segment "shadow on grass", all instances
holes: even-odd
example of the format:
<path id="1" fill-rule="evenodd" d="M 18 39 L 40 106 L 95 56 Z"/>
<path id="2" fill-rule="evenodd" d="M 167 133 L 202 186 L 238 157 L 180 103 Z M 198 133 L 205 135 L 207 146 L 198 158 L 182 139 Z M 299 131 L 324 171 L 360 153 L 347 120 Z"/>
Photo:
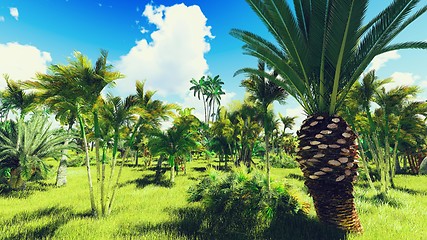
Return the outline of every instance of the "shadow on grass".
<path id="1" fill-rule="evenodd" d="M 163 176 L 164 175 L 158 176 L 155 175 L 157 174 L 147 174 L 149 175 L 145 175 L 140 178 L 133 180 L 125 182 L 122 184 L 120 184 L 120 187 L 131 184 L 135 184 L 137 188 L 144 188 L 149 185 L 159 186 L 162 187 L 169 188 L 173 186 L 173 185 L 170 181 L 165 179 Z"/>
<path id="2" fill-rule="evenodd" d="M 372 197 L 368 197 L 364 195 L 362 195 L 358 198 L 362 201 L 373 204 L 373 205 L 378 206 L 388 205 L 389 206 L 397 209 L 402 207 L 403 205 L 401 202 L 394 198 L 388 195 L 384 194 L 377 194 Z"/>
<path id="3" fill-rule="evenodd" d="M 413 195 L 427 195 L 427 192 L 425 191 L 415 190 L 402 187 L 394 187 L 393 189 L 403 192 Z"/>
<path id="4" fill-rule="evenodd" d="M 13 190 L 6 185 L 0 185 L 0 197 L 11 198 L 16 198 L 23 199 L 27 198 L 36 192 L 43 192 L 55 187 L 55 184 L 50 184 L 43 182 L 39 181 L 35 181 L 33 182 L 27 182 L 24 189 L 17 190 Z"/>
<path id="5" fill-rule="evenodd" d="M 194 167 L 192 168 L 194 171 L 201 172 L 205 172 L 206 171 L 206 167 Z"/>
<path id="6" fill-rule="evenodd" d="M 303 215 L 281 217 L 271 222 L 270 227 L 255 234 L 248 231 L 242 230 L 243 226 L 237 226 L 231 227 L 228 225 L 215 222 L 215 216 L 210 215 L 200 207 L 188 207 L 184 208 L 169 210 L 172 221 L 158 224 L 150 224 L 136 225 L 127 232 L 119 232 L 117 238 L 140 238 L 149 237 L 161 233 L 160 237 L 164 237 L 170 239 L 178 238 L 191 239 L 231 239 L 235 240 L 258 239 L 270 239 L 279 240 L 283 239 L 302 240 L 310 239 L 323 240 L 333 240 L 346 239 L 346 234 L 342 231 L 327 225 L 321 224 L 316 220 Z"/>
<path id="7" fill-rule="evenodd" d="M 288 178 L 297 179 L 295 180 L 303 181 L 305 180 L 304 176 L 292 173 L 291 173 L 287 175 Z"/>
<path id="8" fill-rule="evenodd" d="M 9 233 L 3 233 L 2 239 L 49 239 L 53 237 L 57 229 L 69 221 L 74 218 L 82 218 L 91 216 L 90 213 L 78 213 L 80 214 L 73 213 L 71 209 L 69 208 L 50 207 L 50 208 L 41 209 L 33 212 L 27 213 L 28 212 L 18 214 L 11 219 L 0 222 L 4 229 L 16 229 L 16 231 Z M 45 219 L 48 218 L 48 221 Z"/>

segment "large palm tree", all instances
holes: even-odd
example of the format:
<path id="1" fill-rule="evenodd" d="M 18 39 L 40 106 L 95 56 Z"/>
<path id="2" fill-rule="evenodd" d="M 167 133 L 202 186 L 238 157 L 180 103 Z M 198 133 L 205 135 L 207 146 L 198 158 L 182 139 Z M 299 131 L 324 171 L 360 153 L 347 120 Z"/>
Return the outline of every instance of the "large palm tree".
<path id="1" fill-rule="evenodd" d="M 248 79 L 242 81 L 241 85 L 245 87 L 250 94 L 249 99 L 257 103 L 261 106 L 262 116 L 263 120 L 265 149 L 265 154 L 267 173 L 267 183 L 268 191 L 270 191 L 271 184 L 270 183 L 270 167 L 271 169 L 269 158 L 269 143 L 270 135 L 273 129 L 269 128 L 268 113 L 268 109 L 273 102 L 277 100 L 280 104 L 284 104 L 287 94 L 284 89 L 279 86 L 275 83 L 270 81 L 263 75 L 257 75 L 251 74 Z M 258 70 L 261 72 L 266 72 L 266 66 L 264 62 L 258 62 Z"/>
<path id="2" fill-rule="evenodd" d="M 393 50 L 413 48 L 427 49 L 427 42 L 390 43 L 396 36 L 427 10 L 426 5 L 411 15 L 415 7 L 419 6 L 420 0 L 396 0 L 371 20 L 364 23 L 369 0 L 344 0 L 340 1 L 320 0 L 294 0 L 292 5 L 286 0 L 246 0 L 250 6 L 269 30 L 276 42 L 276 44 L 248 31 L 233 29 L 231 34 L 245 43 L 244 48 L 245 53 L 264 61 L 278 73 L 279 77 L 271 80 L 276 82 L 299 102 L 308 116 L 298 133 L 300 139 L 298 155 L 300 165 L 306 179 L 305 183 L 313 199 L 317 214 L 320 220 L 348 231 L 361 232 L 362 228 L 355 207 L 353 198 L 353 184 L 357 175 L 357 147 L 354 142 L 356 135 L 342 118 L 336 115 L 352 86 L 369 65 L 375 56 Z M 268 75 L 256 69 L 246 68 L 243 72 Z"/>

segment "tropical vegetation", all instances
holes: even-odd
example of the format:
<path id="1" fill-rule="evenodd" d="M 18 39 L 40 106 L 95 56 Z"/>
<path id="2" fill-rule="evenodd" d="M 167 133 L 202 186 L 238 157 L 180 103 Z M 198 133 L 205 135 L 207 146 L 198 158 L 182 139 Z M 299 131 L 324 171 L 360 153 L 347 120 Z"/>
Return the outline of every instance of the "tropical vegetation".
<path id="1" fill-rule="evenodd" d="M 243 75 L 240 86 L 246 91 L 245 98 L 224 104 L 224 82 L 220 76 L 205 75 L 190 79 L 190 93 L 203 103 L 203 115 L 194 109 L 160 100 L 144 81 L 135 80 L 134 92 L 126 96 L 119 96 L 110 91 L 124 77 L 108 60 L 108 51 L 102 50 L 94 65 L 88 57 L 77 51 L 63 64 L 52 64 L 46 73 L 38 73 L 34 79 L 13 80 L 5 74 L 6 88 L 0 92 L 0 239 L 130 239 L 338 239 L 421 239 L 424 235 L 425 210 L 427 151 L 427 102 L 416 100 L 422 89 L 403 83 L 397 87 L 390 86 L 391 79 L 379 79 L 375 72 L 367 70 L 374 57 L 390 51 L 410 48 L 427 49 L 427 42 L 394 43 L 396 36 L 424 13 L 427 9 L 419 0 L 396 0 L 371 20 L 365 21 L 368 0 L 351 1 L 295 0 L 246 0 L 272 35 L 259 36 L 249 31 L 233 29 L 231 35 L 242 41 L 244 53 L 256 58 L 258 65 L 237 70 L 235 76 Z M 301 105 L 308 117 L 297 127 L 297 117 L 276 112 L 274 103 L 284 104 L 288 96 L 294 97 Z"/>

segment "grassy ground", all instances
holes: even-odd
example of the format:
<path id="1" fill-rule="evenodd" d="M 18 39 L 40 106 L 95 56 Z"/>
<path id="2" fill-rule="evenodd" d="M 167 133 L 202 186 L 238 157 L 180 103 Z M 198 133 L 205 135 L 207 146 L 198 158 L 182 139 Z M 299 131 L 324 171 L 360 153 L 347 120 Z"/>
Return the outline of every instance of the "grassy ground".
<path id="1" fill-rule="evenodd" d="M 164 184 L 154 184 L 154 169 L 143 170 L 140 168 L 126 167 L 122 176 L 122 185 L 118 193 L 112 215 L 106 218 L 94 219 L 89 216 L 90 207 L 86 173 L 84 167 L 68 168 L 68 186 L 60 188 L 53 187 L 54 177 L 45 182 L 28 184 L 28 189 L 23 193 L 16 194 L 0 195 L 0 239 L 160 239 L 202 239 L 202 235 L 197 235 L 197 227 L 194 223 L 198 221 L 198 204 L 187 204 L 187 189 L 207 173 L 203 171 L 206 163 L 202 161 L 194 161 L 188 165 L 188 174 L 177 176 L 175 186 L 169 187 Z M 362 223 L 366 232 L 362 235 L 349 235 L 348 239 L 427 239 L 427 231 L 425 227 L 427 220 L 427 177 L 415 176 L 396 176 L 396 182 L 397 188 L 390 191 L 387 198 L 378 197 L 361 182 L 356 189 L 356 201 Z M 272 173 L 274 181 L 282 181 L 286 184 L 292 186 L 292 191 L 298 196 L 301 201 L 312 205 L 311 200 L 306 194 L 299 169 L 273 169 Z M 301 228 L 300 232 L 311 232 L 311 239 L 328 239 L 319 227 L 311 227 L 307 221 L 302 224 L 296 221 L 288 224 L 294 228 Z M 314 207 L 311 207 L 310 218 L 315 219 Z M 305 239 L 301 236 L 287 237 L 283 239 Z"/>

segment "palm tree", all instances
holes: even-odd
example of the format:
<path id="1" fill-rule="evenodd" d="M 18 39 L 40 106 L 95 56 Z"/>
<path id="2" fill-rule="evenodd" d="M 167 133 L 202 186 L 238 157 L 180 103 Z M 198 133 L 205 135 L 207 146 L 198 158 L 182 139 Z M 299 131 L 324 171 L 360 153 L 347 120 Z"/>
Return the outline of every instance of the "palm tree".
<path id="1" fill-rule="evenodd" d="M 386 84 L 391 82 L 390 78 L 379 80 L 375 74 L 374 69 L 365 75 L 362 79 L 361 84 L 355 84 L 354 90 L 358 97 L 357 96 L 358 101 L 361 105 L 362 109 L 367 115 L 368 120 L 370 127 L 370 133 L 372 133 L 376 130 L 372 119 L 372 115 L 370 109 L 370 104 L 374 99 L 375 94 L 380 90 L 380 88 Z"/>
<path id="2" fill-rule="evenodd" d="M 16 124 L 11 122 L 9 128 L 2 127 L 0 131 L 0 167 L 9 167 L 11 176 L 8 184 L 14 189 L 22 187 L 25 182 L 35 175 L 45 175 L 49 170 L 48 165 L 44 162 L 46 158 L 52 157 L 56 159 L 60 157 L 63 149 L 75 148 L 75 145 L 64 145 L 63 143 L 71 138 L 70 134 L 65 134 L 58 129 L 52 130 L 47 116 L 35 113 L 27 123 L 21 117 Z"/>
<path id="3" fill-rule="evenodd" d="M 34 103 L 37 96 L 33 93 L 25 92 L 23 88 L 23 83 L 19 81 L 15 81 L 11 79 L 6 73 L 4 76 L 7 85 L 5 90 L 0 93 L 1 98 L 1 102 L 3 115 L 7 116 L 10 111 L 19 110 L 19 118 L 23 118 L 26 114 L 35 108 L 35 104 Z"/>
<path id="4" fill-rule="evenodd" d="M 98 111 L 95 105 L 101 95 L 101 91 L 115 80 L 123 77 L 122 73 L 112 71 L 113 66 L 107 63 L 108 52 L 102 49 L 101 55 L 97 60 L 94 68 L 89 59 L 79 52 L 74 52 L 74 59 L 69 59 L 69 65 L 51 65 L 49 74 L 38 74 L 38 80 L 30 84 L 40 91 L 43 98 L 53 102 L 58 101 L 63 102 L 66 106 L 71 108 L 73 113 L 75 113 L 80 127 L 80 131 L 84 146 L 90 198 L 92 213 L 96 217 L 98 212 L 96 207 L 90 167 L 90 161 L 84 121 L 83 116 L 84 113 L 92 113 L 94 124 L 96 141 L 99 141 Z M 98 180 L 100 175 L 100 171 L 99 156 L 98 152 L 99 144 L 97 144 L 97 166 Z M 50 92 L 52 88 L 57 92 Z"/>
<path id="5" fill-rule="evenodd" d="M 394 50 L 414 48 L 427 49 L 427 42 L 390 43 L 396 36 L 427 10 L 427 6 L 422 6 L 420 10 L 411 15 L 412 10 L 419 4 L 421 0 L 396 0 L 371 20 L 363 24 L 368 6 L 368 0 L 329 1 L 325 0 L 294 0 L 292 9 L 287 0 L 247 0 L 248 3 L 274 37 L 276 44 L 250 32 L 234 29 L 230 33 L 245 43 L 243 48 L 246 54 L 256 57 L 270 66 L 279 74 L 278 78 L 271 80 L 276 82 L 299 102 L 308 116 L 298 133 L 300 139 L 298 157 L 300 165 L 306 179 L 305 183 L 313 199 L 317 214 L 320 220 L 345 230 L 360 233 L 362 229 L 355 207 L 353 198 L 353 184 L 357 175 L 357 148 L 354 142 L 356 135 L 342 118 L 336 115 L 352 86 L 368 66 L 375 56 Z M 240 72 L 268 75 L 256 69 L 246 68 Z"/>
<path id="6" fill-rule="evenodd" d="M 185 121 L 180 123 L 176 124 L 165 132 L 157 131 L 153 132 L 148 144 L 150 149 L 153 154 L 165 154 L 168 158 L 169 163 L 171 167 L 170 178 L 171 183 L 175 182 L 174 181 L 175 173 L 175 166 L 179 158 L 185 161 L 185 158 L 188 157 L 192 150 L 197 147 L 197 141 L 195 140 L 197 136 L 196 131 L 191 129 L 191 124 L 187 124 Z"/>
<path id="7" fill-rule="evenodd" d="M 209 108 L 208 113 L 208 122 L 210 117 L 212 117 L 212 121 L 213 123 L 215 118 L 215 114 L 219 111 L 215 111 L 215 103 L 217 103 L 217 108 L 219 109 L 220 108 L 221 96 L 225 94 L 222 89 L 222 85 L 225 83 L 220 79 L 219 74 L 214 77 L 208 76 L 207 85 L 207 91 L 206 96 L 207 94 L 207 100 Z"/>
<path id="8" fill-rule="evenodd" d="M 283 134 L 286 134 L 286 129 L 292 129 L 295 124 L 295 118 L 296 120 L 297 116 L 292 117 L 286 116 L 282 116 L 279 112 L 279 117 L 281 122 L 283 126 Z"/>
<path id="9" fill-rule="evenodd" d="M 201 96 L 204 106 L 204 111 L 205 123 L 207 123 L 208 122 L 207 103 L 205 98 L 207 94 L 207 85 L 206 76 L 202 76 L 198 81 L 194 79 L 194 78 L 190 80 L 190 83 L 194 85 L 190 87 L 190 91 L 193 91 L 195 97 L 197 94 L 197 98 L 200 100 Z"/>
<path id="10" fill-rule="evenodd" d="M 36 74 L 38 81 L 27 81 L 23 83 L 25 88 L 33 89 L 37 91 L 37 98 L 35 99 L 37 103 L 47 106 L 51 112 L 53 112 L 57 121 L 63 126 L 67 125 L 67 132 L 70 133 L 77 119 L 77 109 L 74 101 L 75 93 L 71 92 L 66 92 L 63 88 L 67 86 L 68 82 L 72 77 L 65 67 L 56 65 L 52 65 L 49 70 L 55 74 L 50 75 L 46 74 Z M 67 181 L 67 149 L 64 149 L 57 171 L 56 186 L 60 187 L 66 185 Z M 68 142 L 64 142 L 64 146 L 68 144 Z"/>
<path id="11" fill-rule="evenodd" d="M 267 170 L 267 182 L 268 190 L 269 192 L 271 187 L 270 180 L 270 168 L 271 168 L 269 160 L 269 141 L 272 130 L 269 126 L 268 121 L 268 109 L 273 102 L 277 100 L 280 104 L 284 104 L 287 94 L 283 89 L 273 82 L 269 81 L 264 75 L 256 75 L 252 74 L 248 79 L 242 81 L 242 84 L 251 95 L 249 96 L 249 100 L 253 101 L 260 104 L 262 113 L 264 132 L 264 140 L 266 148 L 265 151 Z M 266 69 L 265 63 L 260 61 L 258 64 L 258 71 L 265 73 Z M 276 75 L 271 77 L 276 77 L 278 76 L 274 73 L 271 75 Z"/>
<path id="12" fill-rule="evenodd" d="M 103 122 L 108 124 L 113 130 L 113 144 L 110 177 L 107 188 L 107 192 L 111 187 L 112 179 L 113 179 L 116 162 L 117 153 L 118 149 L 118 145 L 120 138 L 120 131 L 122 126 L 131 121 L 132 115 L 131 111 L 134 106 L 133 100 L 132 96 L 129 96 L 123 100 L 121 97 L 113 96 L 111 94 L 107 94 L 105 102 L 101 105 L 100 112 Z M 108 201 L 105 197 L 106 193 L 105 188 L 105 169 L 106 161 L 101 161 L 101 210 L 103 215 L 107 215 L 107 201 Z M 105 158 L 105 153 L 103 153 L 103 158 Z"/>
<path id="13" fill-rule="evenodd" d="M 122 161 L 119 168 L 115 184 L 112 189 L 112 193 L 109 200 L 107 215 L 111 213 L 117 189 L 118 189 L 124 162 L 128 155 L 132 147 L 137 147 L 136 143 L 135 141 L 144 137 L 140 134 L 147 134 L 147 129 L 159 127 L 161 120 L 167 120 L 172 114 L 172 109 L 176 108 L 176 104 L 165 104 L 161 101 L 152 99 L 156 91 L 145 91 L 145 82 L 136 81 L 136 94 L 129 97 L 132 105 L 133 105 L 133 113 L 137 116 L 136 122 L 133 126 L 130 135 L 125 144 L 125 151 L 122 157 Z"/>
<path id="14" fill-rule="evenodd" d="M 400 130 L 399 139 L 399 144 L 398 146 L 400 154 L 404 159 L 404 166 L 406 168 L 405 163 L 410 162 L 410 168 L 413 174 L 417 174 L 419 169 L 419 164 L 417 167 L 417 161 L 413 161 L 418 158 L 424 159 L 425 153 L 421 154 L 421 158 L 420 155 L 426 147 L 427 141 L 425 137 L 427 134 L 427 128 L 425 118 L 427 115 L 427 102 L 410 102 L 404 105 L 400 112 L 399 119 Z M 401 171 L 398 159 L 396 157 L 396 172 Z M 420 163 L 422 162 L 418 161 Z"/>
<path id="15" fill-rule="evenodd" d="M 401 111 L 408 105 L 409 98 L 415 96 L 419 91 L 418 87 L 412 86 L 411 87 L 403 86 L 404 87 L 399 87 L 386 91 L 384 87 L 375 93 L 375 102 L 381 107 L 375 112 L 380 118 L 378 125 L 382 124 L 381 132 L 383 141 L 378 141 L 378 135 L 374 135 L 372 141 L 375 143 L 380 142 L 384 150 L 384 155 L 378 148 L 374 150 L 380 154 L 378 161 L 379 162 L 381 177 L 381 192 L 386 194 L 389 182 L 393 188 L 394 186 L 393 177 L 394 173 L 393 162 L 396 158 L 399 137 L 401 129 L 400 122 Z M 397 125 L 396 127 L 397 131 L 395 135 L 395 141 L 393 155 L 391 155 L 389 149 L 391 148 L 390 139 L 391 135 L 390 120 L 393 116 L 397 118 Z"/>

